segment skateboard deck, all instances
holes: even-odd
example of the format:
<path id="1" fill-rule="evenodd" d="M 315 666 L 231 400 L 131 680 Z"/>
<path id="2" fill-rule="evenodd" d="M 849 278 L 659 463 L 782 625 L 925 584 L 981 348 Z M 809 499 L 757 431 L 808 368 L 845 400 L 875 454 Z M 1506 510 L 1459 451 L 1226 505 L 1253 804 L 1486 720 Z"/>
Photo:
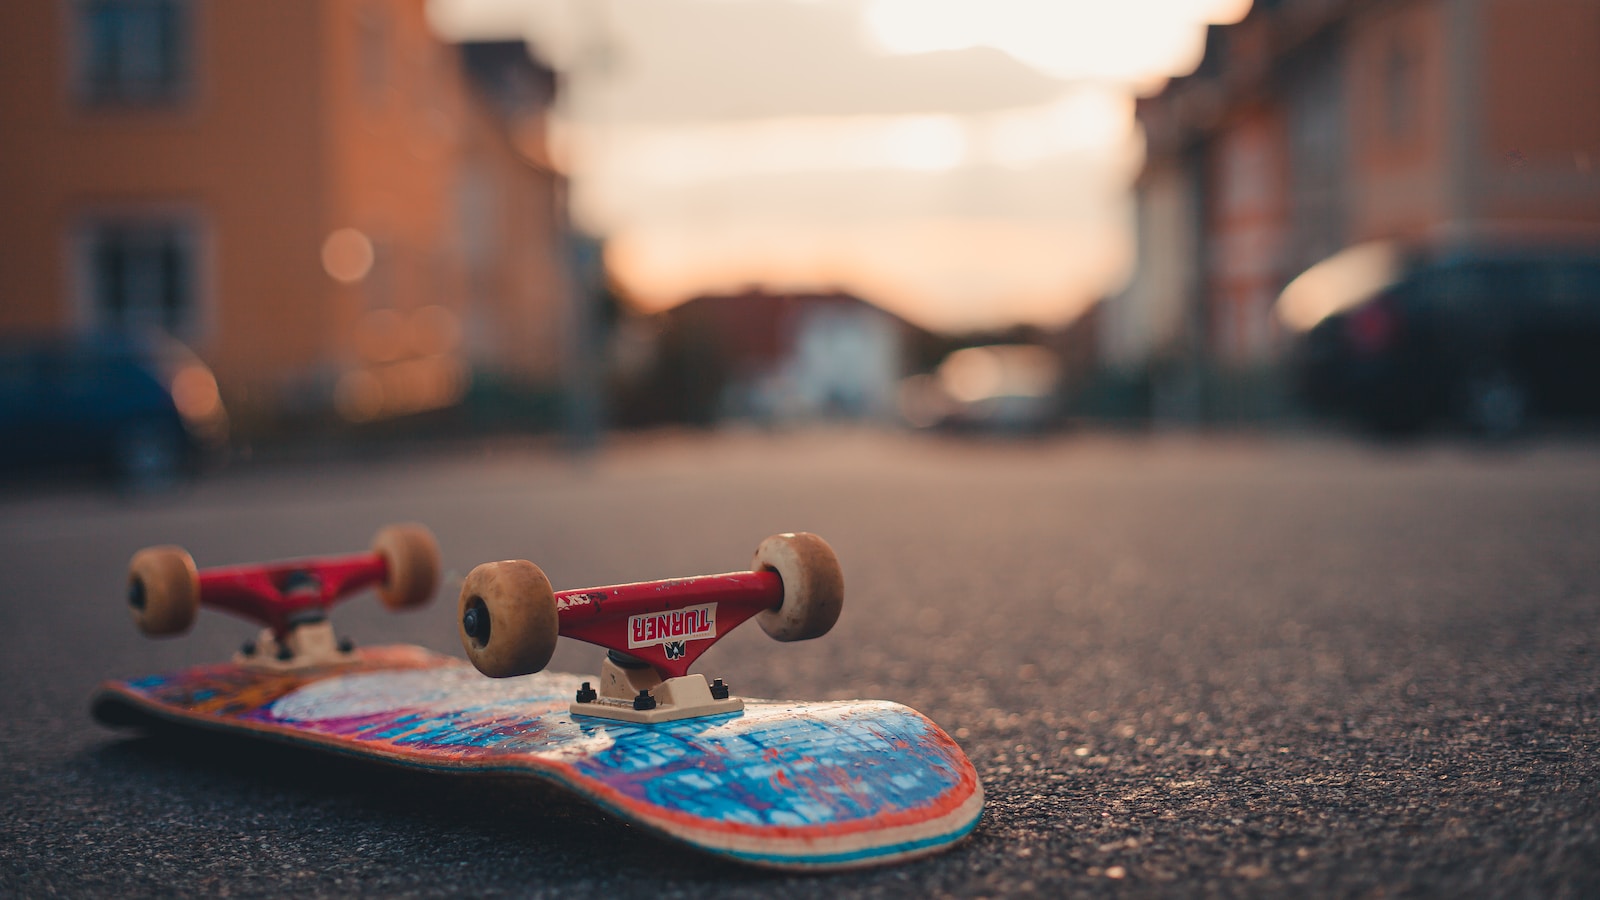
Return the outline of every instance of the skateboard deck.
<path id="1" fill-rule="evenodd" d="M 224 663 L 101 685 L 93 713 L 105 725 L 134 726 L 166 722 L 264 738 L 428 771 L 525 775 L 558 785 L 609 813 L 711 854 L 758 866 L 804 870 L 827 870 L 879 865 L 934 853 L 955 843 L 977 826 L 984 796 L 974 768 L 952 738 L 915 710 L 887 701 L 788 702 L 746 699 L 744 711 L 644 725 L 571 714 L 569 705 L 584 676 L 547 673 L 491 680 L 459 660 L 412 646 L 359 648 L 350 662 L 287 672 Z"/>

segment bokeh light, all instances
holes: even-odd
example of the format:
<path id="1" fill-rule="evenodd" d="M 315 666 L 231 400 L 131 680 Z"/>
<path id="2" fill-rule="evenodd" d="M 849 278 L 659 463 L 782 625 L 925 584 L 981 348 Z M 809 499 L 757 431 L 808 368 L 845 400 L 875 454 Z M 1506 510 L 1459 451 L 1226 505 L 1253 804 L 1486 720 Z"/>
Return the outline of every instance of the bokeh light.
<path id="1" fill-rule="evenodd" d="M 325 238 L 322 248 L 322 260 L 324 268 L 329 276 L 344 284 L 357 284 L 369 274 L 375 261 L 375 251 L 370 238 L 358 229 L 347 227 L 335 230 Z"/>

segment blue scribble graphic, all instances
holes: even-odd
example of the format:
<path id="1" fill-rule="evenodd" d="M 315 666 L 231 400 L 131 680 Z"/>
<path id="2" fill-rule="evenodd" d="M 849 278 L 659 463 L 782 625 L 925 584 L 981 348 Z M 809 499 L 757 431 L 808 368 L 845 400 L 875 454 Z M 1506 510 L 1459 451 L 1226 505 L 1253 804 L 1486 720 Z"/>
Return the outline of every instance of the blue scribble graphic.
<path id="1" fill-rule="evenodd" d="M 776 715 L 757 715 L 748 727 L 708 726 L 704 720 L 649 726 L 604 724 L 614 740 L 610 748 L 577 762 L 580 771 L 638 800 L 715 821 L 790 827 L 841 823 L 932 805 L 960 783 L 960 774 L 944 746 L 926 740 L 927 722 L 919 716 L 891 705 L 832 715 L 824 705 Z"/>

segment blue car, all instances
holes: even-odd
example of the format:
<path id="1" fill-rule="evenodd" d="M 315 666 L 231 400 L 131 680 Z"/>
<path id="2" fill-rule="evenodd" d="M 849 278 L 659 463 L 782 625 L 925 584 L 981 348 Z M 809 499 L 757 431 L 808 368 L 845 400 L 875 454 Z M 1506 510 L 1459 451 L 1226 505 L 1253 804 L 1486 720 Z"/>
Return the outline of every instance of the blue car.
<path id="1" fill-rule="evenodd" d="M 100 335 L 0 341 L 0 471 L 9 474 L 48 467 L 94 466 L 130 486 L 160 485 L 192 471 L 211 453 L 226 443 L 228 421 L 212 371 L 186 348 L 171 339 Z"/>

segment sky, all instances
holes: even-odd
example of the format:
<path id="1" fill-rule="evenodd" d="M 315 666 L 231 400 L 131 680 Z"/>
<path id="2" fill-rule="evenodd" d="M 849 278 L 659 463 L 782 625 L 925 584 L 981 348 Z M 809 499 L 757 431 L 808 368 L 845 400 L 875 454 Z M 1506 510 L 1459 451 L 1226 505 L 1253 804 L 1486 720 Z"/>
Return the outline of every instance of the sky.
<path id="1" fill-rule="evenodd" d="M 551 129 L 552 155 L 572 180 L 572 213 L 578 226 L 607 238 L 607 267 L 627 298 L 646 311 L 666 308 L 694 296 L 763 287 L 772 291 L 847 290 L 924 326 L 943 331 L 1064 324 L 1127 280 L 1134 258 L 1130 186 L 1143 160 L 1133 101 L 1199 63 L 1206 24 L 1238 21 L 1251 0 L 430 0 L 430 18 L 448 39 L 524 37 L 564 78 Z"/>

